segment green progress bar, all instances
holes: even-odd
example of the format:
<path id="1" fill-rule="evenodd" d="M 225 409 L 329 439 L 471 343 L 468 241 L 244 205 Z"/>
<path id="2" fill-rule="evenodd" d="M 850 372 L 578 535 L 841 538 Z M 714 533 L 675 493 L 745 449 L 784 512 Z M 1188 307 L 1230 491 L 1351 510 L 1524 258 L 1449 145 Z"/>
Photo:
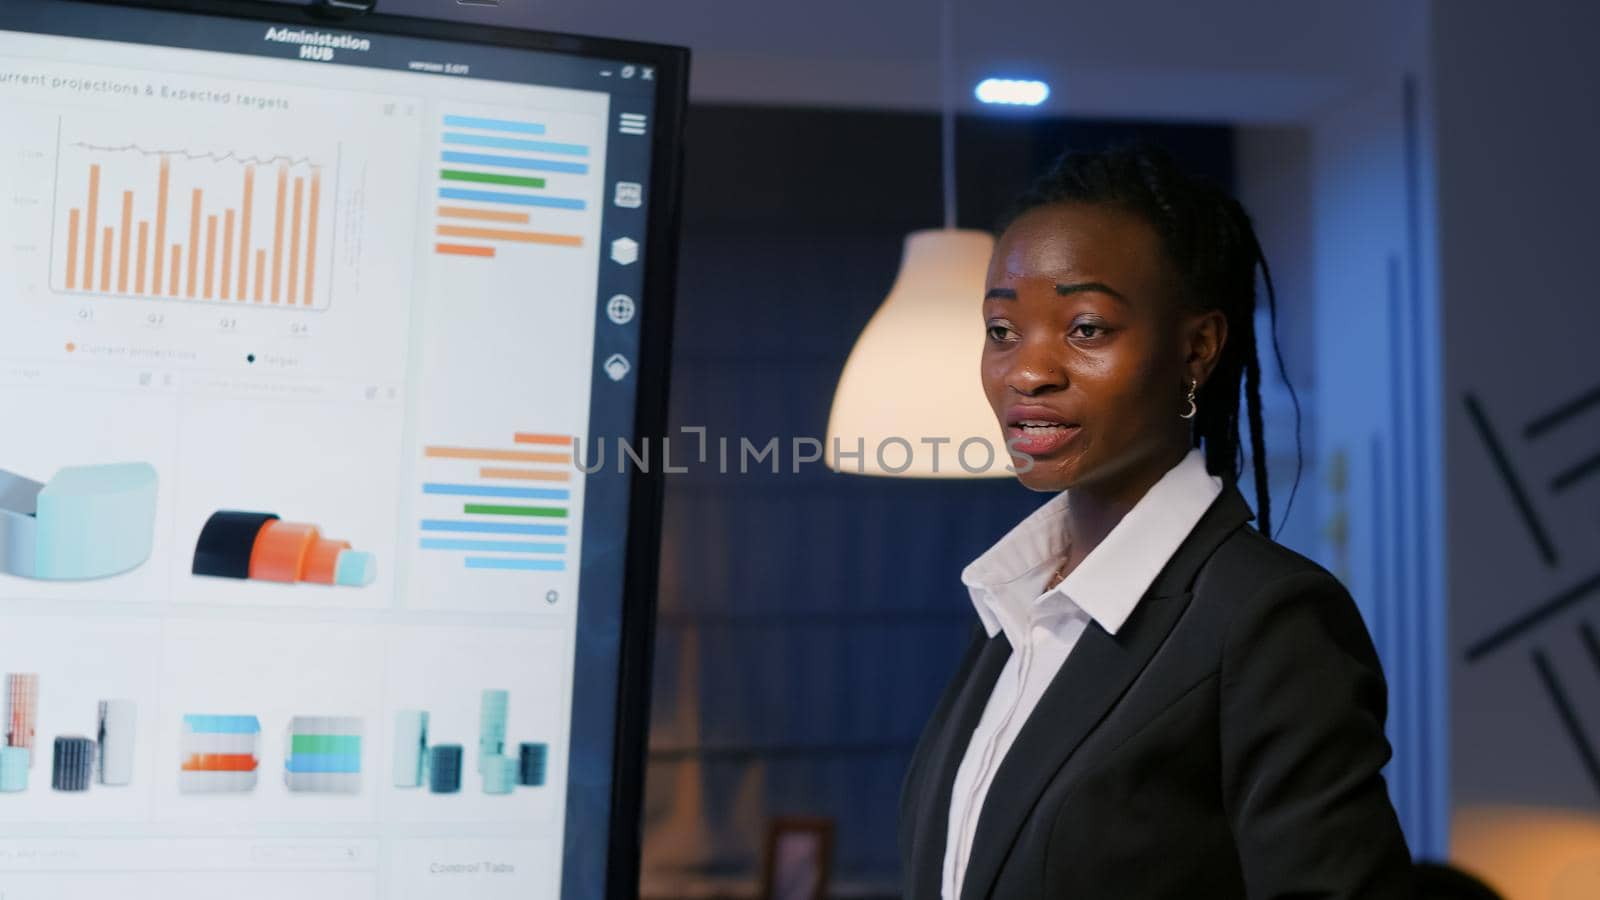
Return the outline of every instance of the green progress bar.
<path id="1" fill-rule="evenodd" d="M 543 178 L 446 169 L 440 171 L 440 177 L 446 180 L 485 183 L 533 188 L 544 188 L 547 181 Z"/>
<path id="2" fill-rule="evenodd" d="M 359 754 L 361 750 L 361 737 L 354 735 L 320 735 L 296 734 L 291 737 L 291 753 L 341 754 Z"/>
<path id="3" fill-rule="evenodd" d="M 464 512 L 468 514 L 504 515 L 513 516 L 548 517 L 566 517 L 569 511 L 565 508 L 511 505 L 465 504 Z"/>

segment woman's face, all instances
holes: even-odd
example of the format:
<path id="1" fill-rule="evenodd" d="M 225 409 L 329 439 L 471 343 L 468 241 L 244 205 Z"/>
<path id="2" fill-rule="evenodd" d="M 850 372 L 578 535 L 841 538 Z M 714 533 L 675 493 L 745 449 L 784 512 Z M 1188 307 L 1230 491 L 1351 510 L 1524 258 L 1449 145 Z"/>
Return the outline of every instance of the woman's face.
<path id="1" fill-rule="evenodd" d="M 1188 446 L 1188 422 L 1181 418 L 1192 365 L 1193 317 L 1180 315 L 1168 265 L 1153 227 L 1137 216 L 1110 206 L 1054 203 L 1025 213 L 1001 235 L 988 271 L 983 309 L 986 332 L 981 368 L 984 389 L 1010 447 L 1032 456 L 1032 467 L 1018 476 L 1031 490 L 1056 491 L 1090 485 L 1110 488 L 1141 481 L 1144 488 L 1175 462 L 1171 455 Z M 1017 469 L 1029 468 L 1025 458 L 1013 456 Z"/>

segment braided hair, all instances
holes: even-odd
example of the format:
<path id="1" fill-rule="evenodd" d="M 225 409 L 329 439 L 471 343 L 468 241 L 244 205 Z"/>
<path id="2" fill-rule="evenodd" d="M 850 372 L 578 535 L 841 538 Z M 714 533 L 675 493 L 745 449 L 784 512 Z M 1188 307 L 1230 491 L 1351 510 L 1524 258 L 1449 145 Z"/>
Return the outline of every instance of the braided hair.
<path id="1" fill-rule="evenodd" d="M 1193 446 L 1203 448 L 1208 472 L 1234 485 L 1243 467 L 1243 450 L 1239 437 L 1239 404 L 1241 379 L 1246 397 L 1259 530 L 1271 537 L 1271 514 L 1260 396 L 1261 373 L 1257 353 L 1255 323 L 1255 267 L 1259 262 L 1267 290 L 1274 351 L 1281 378 L 1289 384 L 1276 338 L 1276 302 L 1270 272 L 1250 219 L 1240 203 L 1212 181 L 1184 173 L 1165 149 L 1137 140 L 1096 152 L 1065 152 L 1017 200 L 1001 228 L 1033 208 L 1058 203 L 1083 203 L 1113 206 L 1137 215 L 1154 227 L 1175 270 L 1184 307 L 1198 311 L 1218 308 L 1227 317 L 1228 336 L 1211 376 L 1197 394 L 1192 433 Z M 1297 472 L 1289 503 L 1291 508 L 1300 473 L 1300 407 L 1292 385 L 1288 385 L 1296 416 Z"/>

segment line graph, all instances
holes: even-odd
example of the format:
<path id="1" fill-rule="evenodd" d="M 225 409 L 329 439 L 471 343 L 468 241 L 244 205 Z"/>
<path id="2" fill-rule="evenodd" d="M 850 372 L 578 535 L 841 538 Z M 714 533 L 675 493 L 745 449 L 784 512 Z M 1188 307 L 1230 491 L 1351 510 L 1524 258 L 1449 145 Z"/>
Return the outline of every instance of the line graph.
<path id="1" fill-rule="evenodd" d="M 185 301 L 312 311 L 327 309 L 332 299 L 331 274 L 339 160 L 337 144 L 331 159 L 315 155 L 132 141 L 58 140 L 50 284 L 59 293 L 144 300 Z"/>

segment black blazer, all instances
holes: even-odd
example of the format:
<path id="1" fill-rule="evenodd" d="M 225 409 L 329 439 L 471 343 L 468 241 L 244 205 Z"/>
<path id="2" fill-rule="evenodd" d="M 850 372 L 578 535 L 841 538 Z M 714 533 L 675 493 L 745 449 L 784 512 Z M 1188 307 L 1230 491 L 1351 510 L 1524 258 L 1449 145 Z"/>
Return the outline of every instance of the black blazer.
<path id="1" fill-rule="evenodd" d="M 980 815 L 960 898 L 1113 898 L 1411 898 L 1411 858 L 1379 771 L 1392 753 L 1383 731 L 1387 692 L 1378 657 L 1350 594 L 1327 570 L 1245 525 L 1254 515 L 1237 489 L 1229 484 L 1183 542 L 1115 637 L 1091 622 L 1044 693 L 997 770 Z M 991 639 L 980 629 L 918 743 L 902 789 L 899 840 L 906 898 L 940 898 L 949 803 L 956 770 L 1011 647 L 1002 633 Z"/>

